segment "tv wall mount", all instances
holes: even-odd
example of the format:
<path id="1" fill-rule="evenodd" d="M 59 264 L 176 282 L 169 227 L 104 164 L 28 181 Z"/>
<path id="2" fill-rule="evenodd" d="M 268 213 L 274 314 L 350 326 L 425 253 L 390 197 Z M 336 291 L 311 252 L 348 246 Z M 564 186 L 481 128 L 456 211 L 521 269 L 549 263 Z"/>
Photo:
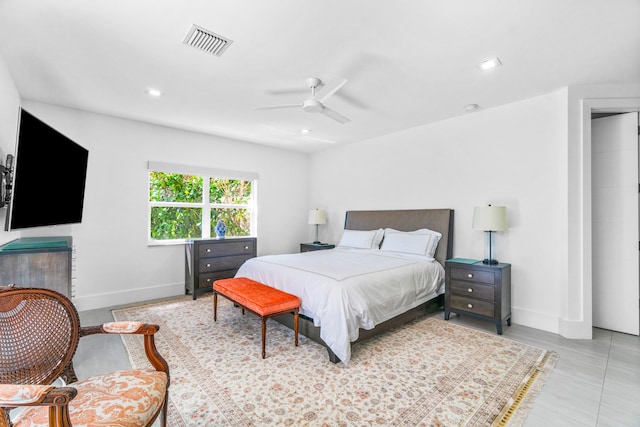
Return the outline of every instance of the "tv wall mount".
<path id="1" fill-rule="evenodd" d="M 6 161 L 4 166 L 0 164 L 0 208 L 5 206 L 9 204 L 11 199 L 13 176 L 13 165 L 14 155 L 8 154 L 6 158 Z"/>

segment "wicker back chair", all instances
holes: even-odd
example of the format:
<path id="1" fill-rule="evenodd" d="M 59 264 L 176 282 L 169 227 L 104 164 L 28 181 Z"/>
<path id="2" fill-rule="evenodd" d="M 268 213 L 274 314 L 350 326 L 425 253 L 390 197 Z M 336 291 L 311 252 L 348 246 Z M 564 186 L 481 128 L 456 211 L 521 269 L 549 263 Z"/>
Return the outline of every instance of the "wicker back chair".
<path id="1" fill-rule="evenodd" d="M 0 408 L 0 426 L 10 426 L 9 415 L 14 407 L 25 407 L 13 421 L 15 427 L 23 425 L 35 426 L 110 425 L 133 426 L 150 426 L 161 413 L 161 425 L 165 427 L 169 381 L 169 367 L 155 347 L 154 335 L 160 327 L 138 322 L 114 322 L 82 329 L 77 311 L 69 299 L 53 290 L 34 288 L 0 287 Z M 144 336 L 145 352 L 153 369 L 136 369 L 105 374 L 78 381 L 73 370 L 72 359 L 76 351 L 80 337 L 95 334 L 112 334 L 140 334 Z M 50 385 L 59 378 L 70 384 L 62 388 Z"/>

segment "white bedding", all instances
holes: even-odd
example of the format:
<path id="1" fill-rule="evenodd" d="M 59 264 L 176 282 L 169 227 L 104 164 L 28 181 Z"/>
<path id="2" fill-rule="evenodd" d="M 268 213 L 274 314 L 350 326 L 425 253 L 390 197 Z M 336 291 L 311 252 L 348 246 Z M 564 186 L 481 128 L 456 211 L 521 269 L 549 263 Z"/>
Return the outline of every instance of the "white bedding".
<path id="1" fill-rule="evenodd" d="M 338 248 L 329 250 L 316 251 L 294 254 L 263 256 L 247 260 L 237 272 L 236 277 L 247 277 L 297 296 L 302 300 L 300 313 L 313 319 L 315 326 L 321 326 L 321 337 L 341 361 L 348 364 L 351 354 L 351 341 L 357 340 L 359 328 L 371 329 L 380 323 L 405 312 L 442 293 L 444 285 L 444 268 L 437 262 L 379 250 L 345 249 Z"/>

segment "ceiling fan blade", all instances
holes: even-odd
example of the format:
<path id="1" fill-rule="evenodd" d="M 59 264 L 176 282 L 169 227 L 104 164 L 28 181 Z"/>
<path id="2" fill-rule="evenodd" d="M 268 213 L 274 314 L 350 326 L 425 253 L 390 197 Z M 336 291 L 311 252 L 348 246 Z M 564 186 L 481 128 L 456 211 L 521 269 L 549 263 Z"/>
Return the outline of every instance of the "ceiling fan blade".
<path id="1" fill-rule="evenodd" d="M 291 108 L 298 108 L 302 106 L 303 105 L 299 103 L 297 104 L 291 104 L 271 105 L 267 106 L 253 107 L 253 109 L 260 110 L 280 109 Z"/>
<path id="2" fill-rule="evenodd" d="M 314 99 L 315 99 L 322 103 L 331 96 L 345 84 L 347 83 L 347 79 L 340 77 L 336 77 L 326 83 L 324 87 L 315 94 Z"/>
<path id="3" fill-rule="evenodd" d="M 266 94 L 271 95 L 302 95 L 307 94 L 308 96 L 309 90 L 308 88 L 301 87 L 299 88 L 290 88 L 270 89 L 265 91 Z"/>
<path id="4" fill-rule="evenodd" d="M 350 119 L 331 109 L 326 107 L 324 107 L 321 112 L 325 115 L 343 124 L 345 124 L 351 121 Z"/>

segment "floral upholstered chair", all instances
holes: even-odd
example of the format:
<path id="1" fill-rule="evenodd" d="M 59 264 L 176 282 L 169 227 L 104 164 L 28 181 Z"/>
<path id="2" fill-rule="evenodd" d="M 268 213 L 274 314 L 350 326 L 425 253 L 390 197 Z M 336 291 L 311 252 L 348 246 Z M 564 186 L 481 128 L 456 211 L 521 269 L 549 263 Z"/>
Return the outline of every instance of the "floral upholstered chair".
<path id="1" fill-rule="evenodd" d="M 166 426 L 167 403 L 169 382 L 169 367 L 155 347 L 154 336 L 159 326 L 137 322 L 114 322 L 92 327 L 81 327 L 77 310 L 68 298 L 52 290 L 34 288 L 0 287 L 0 426 L 30 427 L 43 426 L 150 426 L 161 414 L 161 426 Z M 145 352 L 153 369 L 135 369 L 104 374 L 78 381 L 73 370 L 72 360 L 81 337 L 95 334 L 143 334 Z M 61 387 L 52 383 L 60 378 L 69 384 Z"/>

